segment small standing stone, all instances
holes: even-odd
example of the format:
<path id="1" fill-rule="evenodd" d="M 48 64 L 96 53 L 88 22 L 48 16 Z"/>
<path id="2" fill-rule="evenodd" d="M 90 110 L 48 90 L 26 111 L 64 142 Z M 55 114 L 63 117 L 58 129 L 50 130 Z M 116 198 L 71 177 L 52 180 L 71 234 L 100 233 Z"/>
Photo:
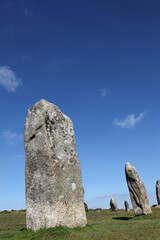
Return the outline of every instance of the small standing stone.
<path id="1" fill-rule="evenodd" d="M 127 200 L 125 200 L 124 203 L 125 207 L 125 211 L 130 211 L 129 205 Z"/>
<path id="2" fill-rule="evenodd" d="M 26 120 L 24 132 L 24 141 L 26 156 L 25 174 L 26 192 L 26 220 L 27 228 L 32 229 L 35 231 L 41 228 L 48 228 L 58 226 L 58 225 L 67 226 L 71 228 L 79 226 L 85 226 L 87 223 L 86 215 L 84 205 L 84 191 L 81 178 L 81 168 L 78 156 L 76 152 L 76 145 L 73 124 L 70 118 L 63 114 L 57 106 L 44 100 L 41 100 L 28 110 L 28 116 Z"/>
<path id="3" fill-rule="evenodd" d="M 117 210 L 117 205 L 115 199 L 112 197 L 110 200 L 110 206 L 112 210 L 113 211 Z"/>
<path id="4" fill-rule="evenodd" d="M 128 162 L 125 164 L 125 168 L 126 178 L 129 190 L 131 200 L 135 215 L 146 215 L 152 213 L 149 203 L 146 191 L 145 186 L 141 180 L 135 168 Z"/>
<path id="5" fill-rule="evenodd" d="M 160 178 L 158 181 L 157 179 L 156 186 L 156 193 L 158 205 L 160 205 Z"/>

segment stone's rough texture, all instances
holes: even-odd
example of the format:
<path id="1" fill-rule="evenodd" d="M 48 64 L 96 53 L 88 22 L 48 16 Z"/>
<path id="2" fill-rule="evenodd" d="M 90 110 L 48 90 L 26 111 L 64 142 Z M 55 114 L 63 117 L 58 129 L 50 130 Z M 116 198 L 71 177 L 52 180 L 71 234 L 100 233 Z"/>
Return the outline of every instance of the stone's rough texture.
<path id="1" fill-rule="evenodd" d="M 160 178 L 158 181 L 157 179 L 156 186 L 156 193 L 158 205 L 160 205 Z"/>
<path id="2" fill-rule="evenodd" d="M 74 131 L 72 122 L 69 117 L 63 114 L 58 107 L 44 100 L 41 100 L 28 110 L 28 116 L 26 120 L 24 131 L 24 140 L 26 155 L 25 175 L 26 189 L 26 218 L 27 228 L 31 228 L 35 231 L 41 228 L 48 228 L 60 225 L 69 226 L 67 227 L 85 226 L 87 222 L 84 206 L 84 191 L 81 178 L 81 169 L 79 159 L 76 150 Z"/>
<path id="3" fill-rule="evenodd" d="M 130 194 L 130 196 L 135 215 L 144 215 L 149 214 L 152 212 L 150 207 L 145 187 L 138 174 L 136 170 L 130 163 L 126 163 L 125 166 L 125 168 L 126 178 Z"/>
<path id="4" fill-rule="evenodd" d="M 130 211 L 128 202 L 125 200 L 124 203 L 125 207 L 125 211 Z"/>
<path id="5" fill-rule="evenodd" d="M 112 210 L 113 211 L 117 210 L 117 205 L 115 199 L 112 197 L 110 201 L 110 206 Z"/>

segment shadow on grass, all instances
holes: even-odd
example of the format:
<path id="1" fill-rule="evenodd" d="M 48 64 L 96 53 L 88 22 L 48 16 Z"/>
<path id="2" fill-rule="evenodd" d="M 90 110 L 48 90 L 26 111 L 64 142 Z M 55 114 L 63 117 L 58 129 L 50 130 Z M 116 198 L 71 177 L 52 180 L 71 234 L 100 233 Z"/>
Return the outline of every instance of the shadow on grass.
<path id="1" fill-rule="evenodd" d="M 132 217 L 115 217 L 111 219 L 120 220 L 129 220 L 134 218 Z"/>

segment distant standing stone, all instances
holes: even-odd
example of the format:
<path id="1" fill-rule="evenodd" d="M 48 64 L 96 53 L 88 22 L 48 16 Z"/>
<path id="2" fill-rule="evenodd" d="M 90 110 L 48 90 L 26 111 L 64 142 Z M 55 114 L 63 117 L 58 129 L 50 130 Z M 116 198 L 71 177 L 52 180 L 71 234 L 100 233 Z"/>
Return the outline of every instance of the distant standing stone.
<path id="1" fill-rule="evenodd" d="M 128 201 L 125 200 L 124 203 L 125 207 L 125 211 L 130 211 Z"/>
<path id="2" fill-rule="evenodd" d="M 152 212 L 150 207 L 145 187 L 138 174 L 138 173 L 134 167 L 128 162 L 125 164 L 125 168 L 126 178 L 129 190 L 131 200 L 135 215 L 146 215 L 151 213 Z"/>
<path id="3" fill-rule="evenodd" d="M 156 205 L 155 208 L 160 208 L 160 205 Z"/>
<path id="4" fill-rule="evenodd" d="M 110 200 L 110 206 L 112 210 L 113 211 L 117 210 L 117 205 L 115 199 L 112 197 Z"/>
<path id="5" fill-rule="evenodd" d="M 156 186 L 156 193 L 158 205 L 160 205 L 160 178 L 158 181 L 157 179 Z"/>
<path id="6" fill-rule="evenodd" d="M 58 225 L 67 226 L 71 228 L 79 226 L 85 226 L 87 223 L 84 205 L 84 191 L 81 178 L 81 169 L 79 159 L 76 150 L 75 136 L 72 122 L 69 117 L 63 114 L 57 106 L 44 100 L 41 100 L 28 110 L 28 116 L 26 120 L 24 131 L 24 141 L 26 156 L 25 174 L 26 192 L 26 220 L 27 228 L 32 229 L 35 231 L 41 228 L 48 228 L 58 226 Z"/>

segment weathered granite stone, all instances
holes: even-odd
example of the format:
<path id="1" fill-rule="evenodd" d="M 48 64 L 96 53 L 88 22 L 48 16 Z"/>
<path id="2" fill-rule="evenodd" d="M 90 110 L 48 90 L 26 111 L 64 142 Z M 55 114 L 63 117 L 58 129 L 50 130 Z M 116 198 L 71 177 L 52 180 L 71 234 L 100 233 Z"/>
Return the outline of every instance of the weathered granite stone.
<path id="1" fill-rule="evenodd" d="M 157 179 L 156 186 L 156 193 L 158 205 L 160 205 L 160 178 L 158 181 Z"/>
<path id="2" fill-rule="evenodd" d="M 117 205 L 115 199 L 112 197 L 110 200 L 110 206 L 112 210 L 113 211 L 117 210 Z"/>
<path id="3" fill-rule="evenodd" d="M 126 178 L 129 190 L 131 200 L 135 215 L 146 215 L 151 213 L 152 212 L 150 207 L 145 187 L 138 174 L 135 168 L 128 162 L 125 164 L 125 168 Z"/>
<path id="4" fill-rule="evenodd" d="M 126 199 L 124 202 L 125 207 L 125 211 L 130 211 L 128 201 Z"/>
<path id="5" fill-rule="evenodd" d="M 24 141 L 26 156 L 25 174 L 26 192 L 26 220 L 27 228 L 32 229 L 35 231 L 41 228 L 48 228 L 60 225 L 67 226 L 71 228 L 78 226 L 85 226 L 87 222 L 84 206 L 84 191 L 81 178 L 81 169 L 79 159 L 76 150 L 75 136 L 72 122 L 69 117 L 63 114 L 58 107 L 44 100 L 41 100 L 28 110 L 28 116 L 26 120 L 24 131 Z"/>

